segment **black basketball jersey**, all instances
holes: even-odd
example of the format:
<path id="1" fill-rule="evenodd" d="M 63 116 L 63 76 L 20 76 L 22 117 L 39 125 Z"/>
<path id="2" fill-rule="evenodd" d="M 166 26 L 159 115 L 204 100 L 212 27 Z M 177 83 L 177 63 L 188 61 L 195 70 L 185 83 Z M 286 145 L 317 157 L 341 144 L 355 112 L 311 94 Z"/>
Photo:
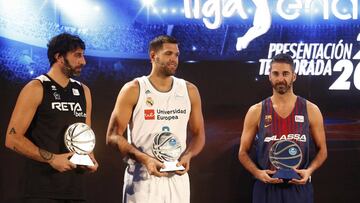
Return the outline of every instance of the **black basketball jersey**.
<path id="1" fill-rule="evenodd" d="M 273 107 L 273 105 L 270 97 L 262 101 L 262 107 L 260 124 L 255 144 L 256 144 L 256 162 L 260 169 L 275 169 L 273 165 L 270 163 L 269 156 L 269 151 L 272 145 L 282 140 L 289 140 L 295 142 L 300 148 L 302 152 L 302 160 L 298 168 L 300 169 L 307 168 L 309 163 L 309 145 L 311 141 L 311 138 L 309 126 L 309 121 L 307 112 L 306 101 L 303 97 L 297 97 L 295 105 L 291 113 L 285 118 L 283 118 L 277 114 Z"/>
<path id="2" fill-rule="evenodd" d="M 52 153 L 59 154 L 68 152 L 64 142 L 64 133 L 68 126 L 77 122 L 85 122 L 86 116 L 86 101 L 83 87 L 80 82 L 71 79 L 66 87 L 62 87 L 46 74 L 35 78 L 42 83 L 43 89 L 43 96 L 41 104 L 39 105 L 32 121 L 27 131 L 26 136 L 37 146 Z M 83 183 L 82 178 L 82 171 L 77 170 L 73 170 L 62 173 L 52 168 L 48 163 L 44 163 L 29 159 L 27 161 L 26 170 L 25 197 L 42 197 L 60 199 L 84 199 Z"/>

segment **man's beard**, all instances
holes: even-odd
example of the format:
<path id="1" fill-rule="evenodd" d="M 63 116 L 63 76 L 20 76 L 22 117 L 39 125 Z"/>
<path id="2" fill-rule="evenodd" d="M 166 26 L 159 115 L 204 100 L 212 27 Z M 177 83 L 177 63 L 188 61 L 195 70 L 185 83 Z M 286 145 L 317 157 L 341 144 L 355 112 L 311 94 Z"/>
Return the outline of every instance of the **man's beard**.
<path id="1" fill-rule="evenodd" d="M 71 66 L 69 62 L 65 57 L 64 59 L 64 64 L 63 73 L 70 78 L 71 77 L 76 77 L 80 76 L 81 71 L 77 71 L 76 72 L 77 68 L 82 68 L 82 65 L 81 65 L 77 67 Z"/>
<path id="2" fill-rule="evenodd" d="M 291 81 L 288 85 L 286 81 L 282 81 L 284 82 L 279 82 L 275 84 L 272 83 L 273 90 L 274 88 L 276 92 L 282 95 L 284 94 L 292 87 L 293 81 Z"/>
<path id="3" fill-rule="evenodd" d="M 166 64 L 163 69 L 164 75 L 168 76 L 172 76 L 175 75 L 176 68 L 174 71 L 171 69 L 167 67 L 170 66 L 168 62 L 167 66 Z M 176 64 L 175 66 L 177 66 Z"/>
<path id="4" fill-rule="evenodd" d="M 156 60 L 155 58 L 155 62 L 159 65 L 161 71 L 164 76 L 173 76 L 175 74 L 176 68 L 175 71 L 173 71 L 168 67 L 173 63 L 177 68 L 177 63 L 171 62 L 166 62 L 168 63 L 163 62 L 159 62 L 161 61 L 157 58 Z"/>

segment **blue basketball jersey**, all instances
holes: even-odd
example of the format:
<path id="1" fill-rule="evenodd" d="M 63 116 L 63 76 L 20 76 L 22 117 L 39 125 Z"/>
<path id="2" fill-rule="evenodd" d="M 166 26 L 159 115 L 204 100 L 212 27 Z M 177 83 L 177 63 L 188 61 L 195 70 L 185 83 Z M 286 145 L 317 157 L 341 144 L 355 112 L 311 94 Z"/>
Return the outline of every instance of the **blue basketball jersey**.
<path id="1" fill-rule="evenodd" d="M 309 123 L 305 99 L 298 96 L 295 105 L 291 113 L 285 118 L 280 117 L 274 110 L 272 102 L 270 98 L 265 99 L 262 103 L 262 108 L 260 124 L 255 142 L 256 146 L 256 164 L 261 169 L 267 169 L 274 170 L 276 169 L 269 160 L 269 152 L 272 146 L 282 140 L 288 140 L 296 143 L 302 151 L 302 160 L 297 168 L 302 169 L 307 168 L 309 164 L 309 147 L 311 137 L 309 127 Z M 268 184 L 257 180 L 254 185 L 253 196 L 253 203 L 304 203 L 313 203 L 313 190 L 311 182 L 308 182 L 304 185 L 298 185 L 285 183 L 277 184 Z"/>
<path id="2" fill-rule="evenodd" d="M 260 169 L 269 169 L 273 170 L 277 168 L 270 163 L 269 156 L 269 152 L 272 146 L 276 143 L 282 140 L 289 140 L 295 142 L 300 148 L 302 152 L 302 160 L 297 168 L 302 169 L 307 168 L 309 164 L 309 145 L 311 137 L 309 127 L 309 123 L 306 105 L 306 100 L 298 96 L 295 105 L 291 113 L 285 118 L 283 118 L 277 114 L 273 107 L 270 97 L 262 101 L 262 107 L 260 124 L 256 138 L 255 142 L 256 144 L 256 163 Z"/>

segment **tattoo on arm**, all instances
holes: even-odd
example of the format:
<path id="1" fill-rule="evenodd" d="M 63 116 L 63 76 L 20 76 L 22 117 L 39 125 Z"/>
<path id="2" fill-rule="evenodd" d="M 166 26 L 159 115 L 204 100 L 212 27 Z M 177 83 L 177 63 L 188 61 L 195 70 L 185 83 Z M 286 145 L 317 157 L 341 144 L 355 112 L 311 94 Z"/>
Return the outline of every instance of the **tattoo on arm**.
<path id="1" fill-rule="evenodd" d="M 39 153 L 42 158 L 47 161 L 51 160 L 53 158 L 53 154 L 43 149 L 39 148 Z"/>
<path id="2" fill-rule="evenodd" d="M 14 127 L 13 126 L 10 130 L 9 134 L 12 135 L 12 134 L 16 134 L 16 131 Z"/>

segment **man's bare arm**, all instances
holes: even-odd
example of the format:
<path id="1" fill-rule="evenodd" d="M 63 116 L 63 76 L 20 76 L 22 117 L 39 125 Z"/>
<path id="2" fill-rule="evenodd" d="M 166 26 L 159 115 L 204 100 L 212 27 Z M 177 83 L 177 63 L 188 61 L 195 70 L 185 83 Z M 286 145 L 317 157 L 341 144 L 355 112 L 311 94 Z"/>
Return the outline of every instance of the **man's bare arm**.
<path id="1" fill-rule="evenodd" d="M 92 119 L 92 101 L 91 92 L 90 90 L 87 86 L 83 84 L 84 91 L 86 102 L 86 118 L 85 123 L 89 126 L 91 127 Z M 97 171 L 99 165 L 98 164 L 95 157 L 94 152 L 91 152 L 89 155 L 91 159 L 94 164 L 94 166 L 89 166 L 85 167 L 91 172 L 93 172 Z"/>
<path id="2" fill-rule="evenodd" d="M 262 170 L 258 168 L 254 162 L 250 158 L 249 154 L 253 141 L 258 130 L 258 126 L 260 121 L 261 109 L 261 102 L 252 106 L 248 111 L 246 115 L 244 123 L 243 130 L 240 141 L 240 147 L 238 157 L 243 166 L 256 178 L 261 181 L 265 183 L 280 183 L 283 181 L 276 178 L 272 178 L 268 175 L 276 173 L 274 171 L 266 170 Z"/>
<path id="3" fill-rule="evenodd" d="M 147 167 L 149 174 L 159 176 L 163 176 L 167 173 L 160 173 L 159 169 L 165 166 L 162 163 L 139 150 L 134 146 L 128 143 L 127 139 L 123 135 L 131 118 L 133 109 L 137 102 L 139 94 L 139 83 L 135 80 L 126 84 L 121 90 L 119 94 L 113 111 L 110 119 L 107 131 L 106 139 L 106 143 L 117 147 L 121 153 L 122 157 L 128 157 L 133 159 L 141 163 Z"/>
<path id="4" fill-rule="evenodd" d="M 260 119 L 261 105 L 259 104 L 258 104 L 251 106 L 247 113 L 245 117 L 243 129 L 242 134 L 240 140 L 240 145 L 238 157 L 243 166 L 251 173 L 255 176 L 255 172 L 260 169 L 258 169 L 258 168 L 251 159 L 249 155 L 249 153 L 258 128 L 258 124 Z"/>
<path id="5" fill-rule="evenodd" d="M 71 156 L 71 153 L 61 154 L 54 154 L 44 149 L 40 148 L 30 141 L 25 135 L 26 132 L 34 116 L 36 111 L 42 100 L 43 94 L 43 88 L 41 83 L 37 80 L 33 80 L 26 85 L 22 90 L 19 95 L 14 109 L 10 120 L 6 135 L 5 145 L 16 152 L 34 160 L 41 162 L 49 163 L 52 167 L 61 172 L 65 171 L 70 170 L 77 166 L 68 161 L 67 157 Z"/>
<path id="6" fill-rule="evenodd" d="M 205 143 L 205 136 L 204 121 L 202 111 L 201 98 L 198 90 L 196 86 L 192 84 L 189 83 L 188 87 L 189 95 L 191 103 L 191 111 L 189 121 L 189 127 L 192 137 L 188 147 L 185 153 L 191 153 L 192 156 L 196 156 L 203 148 Z"/>
<path id="7" fill-rule="evenodd" d="M 291 183 L 298 184 L 306 184 L 309 178 L 315 170 L 316 170 L 323 164 L 327 157 L 327 148 L 326 143 L 325 132 L 323 122 L 323 118 L 321 113 L 319 109 L 316 105 L 312 103 L 307 101 L 307 109 L 310 126 L 310 131 L 316 147 L 317 149 L 317 153 L 315 157 L 312 161 L 310 165 L 307 169 L 296 170 L 297 174 L 298 172 L 302 178 L 299 180 L 295 179 L 291 181 Z"/>
<path id="8" fill-rule="evenodd" d="M 203 114 L 202 115 L 201 98 L 199 92 L 196 86 L 188 82 L 187 81 L 187 86 L 190 100 L 191 104 L 191 110 L 189 120 L 189 128 L 192 136 L 189 144 L 187 148 L 180 158 L 178 165 L 183 165 L 186 169 L 182 171 L 177 171 L 177 173 L 181 175 L 187 172 L 190 168 L 190 159 L 200 153 L 203 148 L 205 144 L 205 134 Z"/>
<path id="9" fill-rule="evenodd" d="M 9 148 L 29 158 L 42 162 L 47 162 L 53 158 L 53 154 L 43 149 L 41 149 L 36 146 L 25 136 L 26 130 L 27 130 L 42 99 L 43 95 L 43 91 L 41 83 L 37 80 L 33 80 L 26 85 L 21 91 L 19 95 L 14 109 L 7 129 L 5 145 Z"/>
<path id="10" fill-rule="evenodd" d="M 317 169 L 323 164 L 327 157 L 327 149 L 326 142 L 325 133 L 322 114 L 321 113 L 319 109 L 315 104 L 310 103 L 306 106 L 308 106 L 308 113 L 310 124 L 310 130 L 317 149 L 317 154 L 314 159 L 311 163 L 308 169 L 310 169 L 312 174 L 316 169 Z"/>

